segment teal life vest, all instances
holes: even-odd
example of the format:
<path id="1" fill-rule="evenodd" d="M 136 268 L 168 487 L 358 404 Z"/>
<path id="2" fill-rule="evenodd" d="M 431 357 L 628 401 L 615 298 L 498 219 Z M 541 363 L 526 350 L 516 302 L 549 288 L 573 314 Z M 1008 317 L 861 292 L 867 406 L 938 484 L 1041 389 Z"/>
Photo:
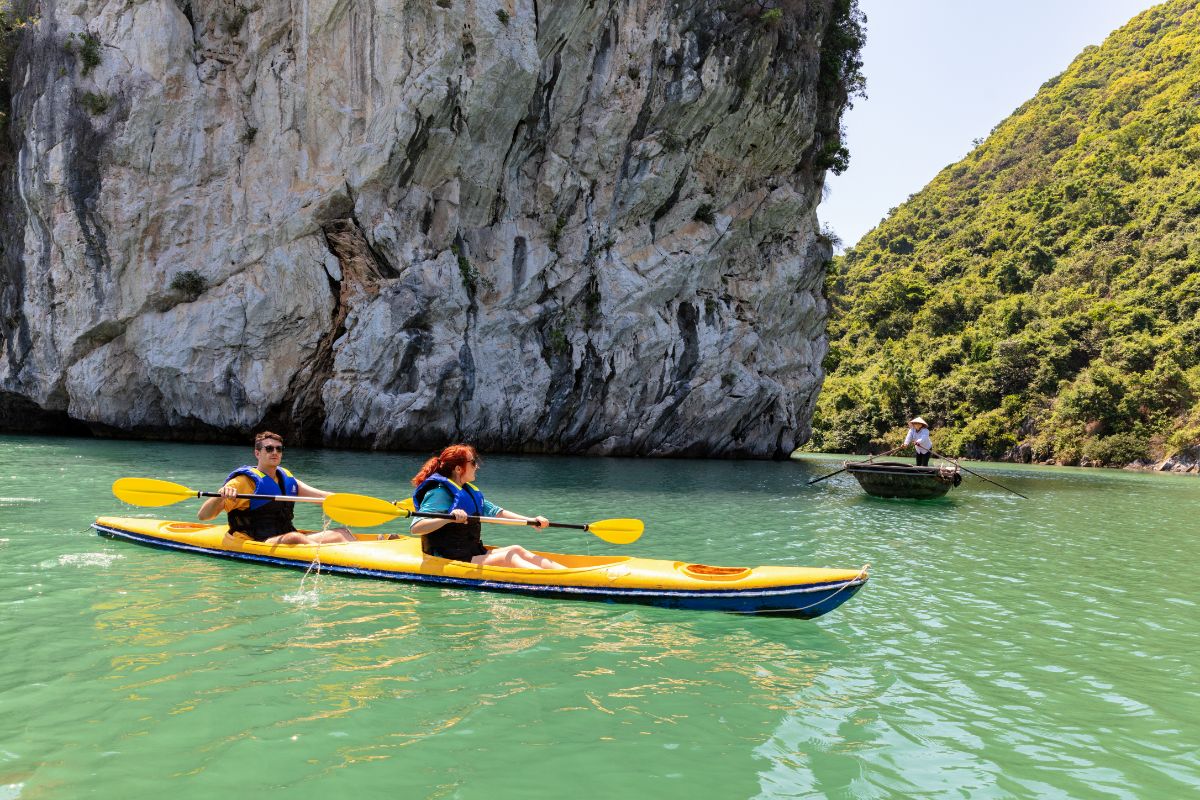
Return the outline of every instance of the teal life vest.
<path id="1" fill-rule="evenodd" d="M 423 552 L 442 558 L 469 562 L 473 557 L 487 552 L 481 537 L 481 523 L 477 520 L 470 520 L 465 523 L 448 522 L 436 531 L 421 537 Z M 477 487 L 470 483 L 460 486 L 444 476 L 435 473 L 422 482 L 415 490 L 412 497 L 415 507 L 419 510 L 422 501 L 430 491 L 440 487 L 449 492 L 452 498 L 452 503 L 448 513 L 460 508 L 470 516 L 482 516 L 484 512 L 484 497 Z"/>
<path id="2" fill-rule="evenodd" d="M 235 509 L 227 513 L 230 532 L 242 532 L 259 542 L 294 530 L 294 503 L 276 501 L 268 499 L 251 499 L 248 509 Z M 226 478 L 226 482 L 239 475 L 248 477 L 255 481 L 254 494 L 297 496 L 299 489 L 298 483 L 291 472 L 281 467 L 276 468 L 283 481 L 282 487 L 255 466 L 242 466 L 231 472 Z"/>

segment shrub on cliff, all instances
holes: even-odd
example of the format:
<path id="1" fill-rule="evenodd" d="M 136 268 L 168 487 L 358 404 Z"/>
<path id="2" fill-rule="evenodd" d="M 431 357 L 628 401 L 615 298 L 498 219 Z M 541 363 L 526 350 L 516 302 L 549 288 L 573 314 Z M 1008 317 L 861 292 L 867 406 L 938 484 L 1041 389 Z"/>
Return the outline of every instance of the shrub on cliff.
<path id="1" fill-rule="evenodd" d="M 0 81 L 7 81 L 10 60 L 17 36 L 34 21 L 27 15 L 14 10 L 12 4 L 9 0 L 0 0 Z"/>
<path id="2" fill-rule="evenodd" d="M 177 293 L 190 302 L 199 297 L 207 289 L 207 280 L 197 270 L 184 270 L 174 276 L 169 286 L 170 290 Z"/>
<path id="3" fill-rule="evenodd" d="M 35 23 L 36 19 L 25 13 L 15 10 L 9 0 L 0 0 L 0 81 L 3 85 L 7 96 L 7 84 L 9 76 L 9 69 L 12 56 L 18 38 L 21 33 Z"/>

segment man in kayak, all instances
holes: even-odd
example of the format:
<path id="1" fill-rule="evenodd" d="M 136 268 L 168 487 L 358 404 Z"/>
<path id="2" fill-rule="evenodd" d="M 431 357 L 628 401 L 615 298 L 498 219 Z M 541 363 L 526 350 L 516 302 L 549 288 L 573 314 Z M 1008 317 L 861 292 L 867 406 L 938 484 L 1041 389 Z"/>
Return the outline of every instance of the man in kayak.
<path id="1" fill-rule="evenodd" d="M 545 517 L 528 518 L 505 510 L 486 500 L 474 483 L 481 462 L 476 451 L 471 445 L 457 444 L 445 448 L 439 456 L 429 459 L 411 481 L 414 487 L 413 502 L 419 512 L 452 514 L 454 521 L 432 518 L 415 518 L 410 527 L 410 534 L 422 537 L 422 550 L 429 555 L 481 565 L 528 568 L 563 569 L 563 565 L 547 557 L 536 554 L 519 545 L 489 548 L 482 544 L 480 522 L 467 517 L 485 516 L 536 522 L 537 528 L 545 528 L 549 523 Z"/>
<path id="2" fill-rule="evenodd" d="M 331 494 L 305 484 L 280 465 L 283 451 L 282 437 L 269 431 L 256 434 L 254 445 L 257 466 L 242 466 L 230 473 L 218 496 L 209 499 L 198 509 L 199 520 L 211 520 L 222 510 L 227 512 L 230 534 L 271 544 L 317 544 L 335 542 L 354 541 L 354 537 L 348 529 L 343 528 L 307 533 L 296 531 L 293 521 L 295 502 L 240 498 L 239 494 L 275 495 L 323 498 Z"/>
<path id="3" fill-rule="evenodd" d="M 904 440 L 904 446 L 913 445 L 917 466 L 928 466 L 932 449 L 932 444 L 926 421 L 919 416 L 913 418 L 908 424 L 909 429 Z"/>

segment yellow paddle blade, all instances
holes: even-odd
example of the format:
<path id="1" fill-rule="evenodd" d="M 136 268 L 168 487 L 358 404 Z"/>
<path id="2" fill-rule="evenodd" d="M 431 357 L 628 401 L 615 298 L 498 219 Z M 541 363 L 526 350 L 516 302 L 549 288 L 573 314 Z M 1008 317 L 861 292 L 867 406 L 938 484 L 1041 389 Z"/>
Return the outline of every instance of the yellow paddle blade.
<path id="1" fill-rule="evenodd" d="M 348 493 L 334 493 L 325 498 L 323 504 L 323 510 L 329 517 L 339 522 L 350 526 L 367 527 L 383 524 L 399 517 L 409 517 L 409 510 L 397 504 L 374 497 Z"/>
<path id="2" fill-rule="evenodd" d="M 644 530 L 644 524 L 640 519 L 624 518 L 598 520 L 587 525 L 587 530 L 603 540 L 615 544 L 629 544 L 639 539 Z"/>
<path id="3" fill-rule="evenodd" d="M 410 496 L 401 501 L 394 501 L 395 506 L 406 510 L 410 512 L 416 511 L 416 508 Z"/>
<path id="4" fill-rule="evenodd" d="M 117 498 L 129 504 L 147 507 L 160 507 L 174 504 L 183 500 L 197 497 L 196 491 L 185 486 L 161 480 L 142 478 L 120 478 L 113 483 L 112 490 Z"/>

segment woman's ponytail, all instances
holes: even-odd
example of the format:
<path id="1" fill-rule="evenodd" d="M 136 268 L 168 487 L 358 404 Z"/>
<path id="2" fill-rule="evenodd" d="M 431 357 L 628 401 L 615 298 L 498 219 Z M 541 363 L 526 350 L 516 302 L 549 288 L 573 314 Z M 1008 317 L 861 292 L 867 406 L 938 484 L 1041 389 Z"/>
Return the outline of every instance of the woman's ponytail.
<path id="1" fill-rule="evenodd" d="M 422 467 L 415 476 L 411 479 L 411 483 L 414 487 L 419 485 L 425 481 L 428 477 L 436 472 L 440 463 L 440 459 L 436 456 L 426 461 Z"/>
<path id="2" fill-rule="evenodd" d="M 468 463 L 477 461 L 477 453 L 474 447 L 468 444 L 454 444 L 445 448 L 439 455 L 427 460 L 419 471 L 411 480 L 412 486 L 418 486 L 435 473 L 440 474 L 448 478 L 452 476 L 454 468 Z"/>

